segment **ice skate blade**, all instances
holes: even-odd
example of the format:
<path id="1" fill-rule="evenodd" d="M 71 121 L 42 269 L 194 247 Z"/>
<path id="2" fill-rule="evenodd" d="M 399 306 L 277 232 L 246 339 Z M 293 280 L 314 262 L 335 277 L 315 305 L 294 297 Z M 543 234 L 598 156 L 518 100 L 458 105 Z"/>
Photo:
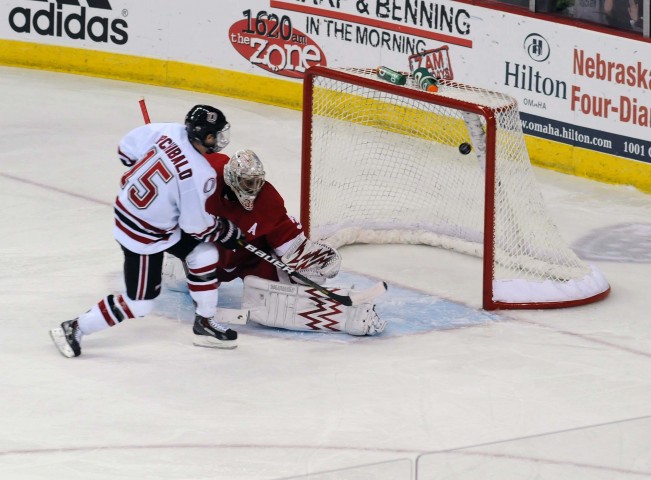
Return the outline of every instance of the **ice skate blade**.
<path id="1" fill-rule="evenodd" d="M 66 340 L 65 335 L 63 329 L 59 327 L 50 330 L 50 336 L 53 342 L 59 351 L 64 357 L 69 358 L 73 358 L 76 356 L 73 350 L 70 346 Z"/>
<path id="2" fill-rule="evenodd" d="M 231 340 L 223 341 L 211 336 L 196 335 L 192 343 L 196 346 L 208 348 L 229 349 L 235 349 L 237 346 L 237 340 Z"/>

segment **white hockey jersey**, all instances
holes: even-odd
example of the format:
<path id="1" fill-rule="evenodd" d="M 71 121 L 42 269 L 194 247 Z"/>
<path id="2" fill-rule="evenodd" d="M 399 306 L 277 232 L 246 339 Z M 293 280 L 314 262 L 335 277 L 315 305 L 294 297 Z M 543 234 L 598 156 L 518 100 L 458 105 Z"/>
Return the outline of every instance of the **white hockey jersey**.
<path id="1" fill-rule="evenodd" d="M 117 241 L 127 249 L 140 254 L 151 254 L 163 251 L 175 244 L 180 238 L 182 230 L 200 240 L 213 241 L 218 220 L 205 210 L 206 199 L 214 192 L 217 174 L 200 152 L 195 149 L 188 139 L 184 125 L 173 123 L 156 123 L 144 125 L 133 130 L 120 140 L 118 153 L 120 160 L 131 168 L 121 178 L 121 188 L 114 205 L 115 219 L 114 234 Z"/>

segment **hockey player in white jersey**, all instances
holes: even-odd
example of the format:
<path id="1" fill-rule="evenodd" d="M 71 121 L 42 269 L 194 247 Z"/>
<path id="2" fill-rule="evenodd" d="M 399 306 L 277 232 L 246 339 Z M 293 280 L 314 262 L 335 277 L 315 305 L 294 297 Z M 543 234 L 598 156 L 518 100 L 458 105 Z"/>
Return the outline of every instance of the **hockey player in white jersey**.
<path id="1" fill-rule="evenodd" d="M 215 190 L 218 175 L 203 154 L 221 151 L 229 142 L 229 124 L 221 110 L 205 105 L 196 105 L 186 114 L 185 124 L 171 123 L 148 124 L 132 130 L 121 139 L 118 151 L 119 158 L 129 169 L 120 180 L 120 189 L 114 204 L 114 236 L 124 252 L 125 294 L 107 295 L 88 311 L 50 331 L 54 343 L 65 357 L 80 356 L 82 337 L 116 325 L 127 319 L 145 316 L 152 310 L 154 300 L 160 293 L 164 251 L 181 259 L 188 265 L 188 284 L 196 307 L 194 330 L 196 345 L 223 348 L 236 347 L 237 333 L 214 320 L 217 297 L 216 267 L 218 260 L 217 243 L 227 249 L 235 248 L 241 232 L 231 221 L 207 213 L 205 202 Z"/>

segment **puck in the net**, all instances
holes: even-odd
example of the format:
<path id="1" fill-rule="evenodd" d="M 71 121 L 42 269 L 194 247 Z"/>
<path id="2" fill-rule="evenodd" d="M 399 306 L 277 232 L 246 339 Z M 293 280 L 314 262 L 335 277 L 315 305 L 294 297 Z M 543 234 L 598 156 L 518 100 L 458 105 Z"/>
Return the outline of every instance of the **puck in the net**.
<path id="1" fill-rule="evenodd" d="M 458 147 L 461 154 L 465 155 L 469 154 L 472 149 L 471 145 L 468 143 L 465 142 L 461 144 Z"/>

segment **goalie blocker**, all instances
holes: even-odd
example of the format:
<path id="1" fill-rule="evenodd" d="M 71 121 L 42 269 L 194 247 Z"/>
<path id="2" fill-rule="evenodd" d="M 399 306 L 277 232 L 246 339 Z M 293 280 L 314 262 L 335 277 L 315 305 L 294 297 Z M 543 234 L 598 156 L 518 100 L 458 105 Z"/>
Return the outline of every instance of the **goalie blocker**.
<path id="1" fill-rule="evenodd" d="M 255 276 L 247 276 L 244 280 L 244 288 L 242 308 L 249 310 L 249 319 L 262 325 L 296 331 L 306 331 L 330 333 L 346 333 L 358 336 L 379 334 L 385 329 L 387 322 L 378 317 L 371 302 L 347 307 L 325 296 L 315 288 L 266 280 Z M 336 288 L 338 294 L 347 295 L 353 291 L 343 288 Z"/>

